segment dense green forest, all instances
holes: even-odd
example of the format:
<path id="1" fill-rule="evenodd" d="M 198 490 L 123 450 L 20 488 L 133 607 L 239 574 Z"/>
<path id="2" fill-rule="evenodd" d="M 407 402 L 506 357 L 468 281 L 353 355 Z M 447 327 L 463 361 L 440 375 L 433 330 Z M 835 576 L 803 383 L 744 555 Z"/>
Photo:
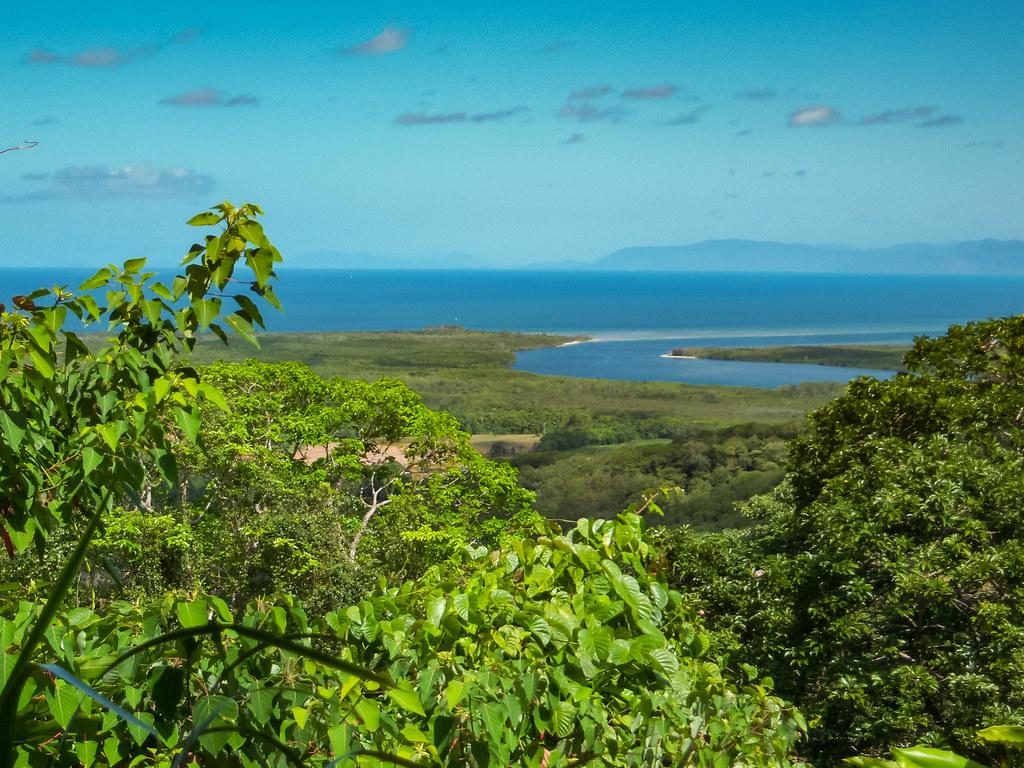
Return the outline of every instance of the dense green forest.
<path id="1" fill-rule="evenodd" d="M 262 230 L 259 207 L 223 204 L 189 221 L 213 229 L 187 251 L 182 275 L 162 285 L 141 259 L 104 267 L 79 289 L 40 289 L 0 309 L 0 533 L 9 557 L 0 568 L 0 766 L 652 766 L 830 766 L 857 755 L 860 766 L 1012 765 L 1024 727 L 1023 519 L 1024 318 L 1016 317 L 952 327 L 944 337 L 918 340 L 893 380 L 857 379 L 798 425 L 795 419 L 822 388 L 769 392 L 550 380 L 508 371 L 508 353 L 525 339 L 448 331 L 388 362 L 364 335 L 361 370 L 316 369 L 286 357 L 288 341 L 261 337 L 277 356 L 216 362 L 205 337 L 254 342 L 264 314 L 280 307 L 273 289 L 280 255 Z M 540 448 L 500 462 L 477 453 L 466 430 L 540 433 Z M 443 383 L 427 347 L 452 355 L 452 381 Z M 456 351 L 482 343 L 495 345 L 490 363 Z M 450 416 L 424 393 L 449 394 L 461 410 Z M 374 365 L 409 367 L 410 376 L 379 376 Z M 71 319 L 104 335 L 83 341 Z"/>
<path id="2" fill-rule="evenodd" d="M 565 337 L 504 333 L 481 333 L 448 326 L 415 332 L 271 334 L 262 337 L 260 349 L 225 347 L 218 341 L 200 339 L 191 357 L 196 364 L 224 360 L 302 361 L 324 377 L 338 376 L 374 381 L 382 377 L 400 379 L 421 395 L 427 407 L 452 413 L 462 429 L 474 434 L 491 457 L 509 460 L 519 468 L 521 483 L 538 494 L 538 508 L 549 518 L 572 519 L 585 516 L 613 518 L 647 489 L 678 485 L 687 494 L 664 503 L 669 520 L 715 530 L 744 522 L 732 503 L 771 489 L 780 480 L 785 438 L 792 437 L 808 411 L 825 404 L 842 390 L 839 384 L 813 383 L 769 389 L 679 385 L 671 383 L 591 380 L 539 375 L 510 369 L 517 350 L 565 342 Z M 489 439 L 492 433 L 529 435 L 534 438 L 518 441 Z M 538 442 L 538 453 L 523 455 L 523 446 Z"/>
<path id="3" fill-rule="evenodd" d="M 515 455 L 509 461 L 519 469 L 521 483 L 537 493 L 537 509 L 549 518 L 561 519 L 585 516 L 613 517 L 651 488 L 677 488 L 684 492 L 669 494 L 660 503 L 663 524 L 674 525 L 685 524 L 695 528 L 716 530 L 749 524 L 747 519 L 737 508 L 736 503 L 771 490 L 782 480 L 787 439 L 797 435 L 798 424 L 754 424 L 718 428 L 694 427 L 670 441 L 635 442 L 624 445 L 578 447 L 571 438 L 576 434 L 571 428 L 544 434 L 537 451 Z"/>

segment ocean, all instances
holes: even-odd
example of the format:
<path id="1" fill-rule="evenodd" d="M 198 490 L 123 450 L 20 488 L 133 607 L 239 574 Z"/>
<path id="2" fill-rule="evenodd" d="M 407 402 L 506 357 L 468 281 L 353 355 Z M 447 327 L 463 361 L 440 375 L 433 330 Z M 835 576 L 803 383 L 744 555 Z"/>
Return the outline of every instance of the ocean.
<path id="1" fill-rule="evenodd" d="M 789 374 L 771 373 L 764 363 L 707 366 L 713 361 L 662 360 L 658 355 L 682 344 L 739 345 L 776 343 L 907 342 L 916 335 L 941 333 L 949 324 L 1024 312 L 1024 278 L 1008 277 L 727 273 L 630 273 L 567 271 L 459 271 L 282 270 L 278 290 L 285 312 L 266 312 L 269 331 L 320 331 L 422 328 L 426 326 L 457 325 L 472 329 L 581 334 L 603 340 L 598 343 L 522 353 L 516 367 L 538 373 L 774 386 L 830 376 L 848 379 L 857 372 L 820 366 L 777 366 Z M 0 298 L 42 285 L 65 284 L 74 287 L 90 273 L 82 270 L 0 268 Z M 755 366 L 754 373 L 729 373 L 729 366 Z"/>

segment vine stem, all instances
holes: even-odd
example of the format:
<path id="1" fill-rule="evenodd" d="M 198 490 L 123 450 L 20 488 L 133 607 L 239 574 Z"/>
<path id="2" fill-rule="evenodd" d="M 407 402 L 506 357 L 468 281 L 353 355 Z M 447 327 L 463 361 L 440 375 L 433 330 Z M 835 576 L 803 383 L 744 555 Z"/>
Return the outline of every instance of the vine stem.
<path id="1" fill-rule="evenodd" d="M 31 667 L 31 657 L 49 629 L 83 563 L 90 544 L 100 524 L 103 513 L 110 505 L 113 493 L 112 488 L 107 488 L 81 536 L 72 554 L 64 565 L 49 594 L 47 600 L 24 641 L 9 675 L 0 693 L 0 768 L 13 768 L 16 762 L 15 731 L 19 701 L 23 687 L 29 678 Z"/>

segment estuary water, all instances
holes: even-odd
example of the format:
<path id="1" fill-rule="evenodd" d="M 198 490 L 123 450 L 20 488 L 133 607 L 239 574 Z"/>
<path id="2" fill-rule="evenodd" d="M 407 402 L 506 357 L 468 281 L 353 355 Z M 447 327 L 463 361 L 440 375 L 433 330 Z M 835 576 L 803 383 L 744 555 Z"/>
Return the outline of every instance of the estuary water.
<path id="1" fill-rule="evenodd" d="M 572 271 L 436 270 L 283 270 L 277 291 L 285 307 L 284 313 L 266 312 L 269 331 L 322 331 L 419 328 L 440 325 L 458 325 L 473 329 L 583 334 L 603 341 L 521 354 L 515 367 L 540 373 L 609 378 L 772 386 L 799 381 L 848 379 L 859 372 L 825 367 L 715 361 L 668 360 L 658 357 L 674 346 L 857 342 L 907 342 L 916 335 L 941 333 L 949 324 L 1024 312 L 1024 278 L 943 276 L 726 273 L 627 273 Z M 84 270 L 0 269 L 0 301 L 41 285 L 65 284 L 74 287 L 90 273 Z"/>
<path id="2" fill-rule="evenodd" d="M 518 353 L 514 368 L 541 374 L 638 381 L 666 381 L 705 385 L 720 385 L 771 388 L 808 382 L 845 382 L 860 376 L 890 377 L 893 372 L 858 368 L 803 364 L 733 361 L 705 359 L 671 358 L 664 356 L 675 347 L 740 347 L 810 344 L 840 344 L 859 343 L 882 344 L 909 343 L 913 336 L 901 333 L 796 335 L 790 336 L 703 336 L 684 338 L 595 341 L 552 348 L 535 349 Z"/>

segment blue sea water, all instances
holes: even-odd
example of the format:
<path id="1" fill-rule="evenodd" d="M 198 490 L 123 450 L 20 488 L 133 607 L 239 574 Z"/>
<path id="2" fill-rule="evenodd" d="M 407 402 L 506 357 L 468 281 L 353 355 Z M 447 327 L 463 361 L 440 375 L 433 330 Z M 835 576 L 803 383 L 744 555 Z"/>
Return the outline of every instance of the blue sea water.
<path id="1" fill-rule="evenodd" d="M 541 373 L 633 379 L 658 379 L 772 386 L 799 381 L 849 378 L 857 372 L 823 367 L 661 359 L 659 355 L 678 345 L 909 341 L 914 335 L 941 333 L 949 324 L 1024 312 L 1024 278 L 945 276 L 710 273 L 629 273 L 566 271 L 438 271 L 282 270 L 278 293 L 285 307 L 284 313 L 266 312 L 269 331 L 405 329 L 452 324 L 474 329 L 585 334 L 606 341 L 523 353 L 516 367 Z M 85 270 L 0 269 L 0 298 L 58 282 L 74 287 L 88 274 Z"/>

